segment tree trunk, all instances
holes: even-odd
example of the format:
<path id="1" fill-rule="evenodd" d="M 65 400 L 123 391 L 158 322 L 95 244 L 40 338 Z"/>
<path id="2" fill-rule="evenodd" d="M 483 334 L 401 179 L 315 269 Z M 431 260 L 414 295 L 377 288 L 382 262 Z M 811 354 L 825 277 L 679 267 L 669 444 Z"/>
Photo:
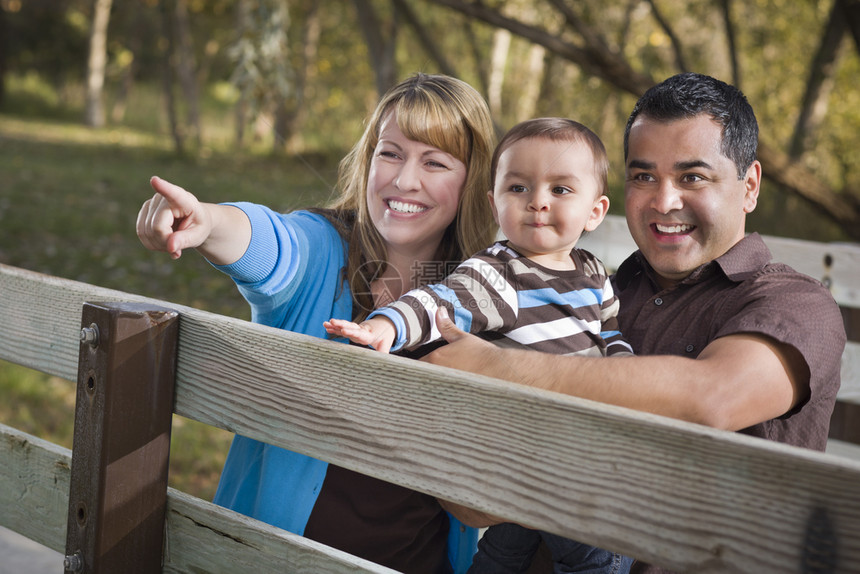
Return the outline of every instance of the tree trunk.
<path id="1" fill-rule="evenodd" d="M 128 52 L 120 52 L 117 59 L 117 63 L 121 68 L 121 74 L 118 91 L 114 99 L 110 114 L 111 120 L 114 124 L 120 124 L 124 119 L 129 97 L 132 91 L 136 74 L 138 70 L 138 58 L 141 53 L 142 39 L 144 33 L 136 23 L 142 18 L 143 8 L 138 5 L 123 11 L 122 21 L 118 22 L 114 18 L 114 23 L 124 30 L 131 31 L 127 36 L 125 48 Z"/>
<path id="2" fill-rule="evenodd" d="M 511 33 L 503 29 L 499 29 L 494 32 L 493 39 L 493 45 L 490 64 L 490 70 L 488 86 L 488 102 L 491 112 L 494 117 L 501 117 L 502 113 L 502 97 L 506 64 L 511 42 Z"/>
<path id="3" fill-rule="evenodd" d="M 439 48 L 434 39 L 435 34 L 430 34 L 427 29 L 420 21 L 417 15 L 408 3 L 404 0 L 392 0 L 399 14 L 402 14 L 405 21 L 415 32 L 418 39 L 431 59 L 436 62 L 441 73 L 451 76 L 457 76 L 454 66 L 447 59 Z"/>
<path id="4" fill-rule="evenodd" d="M 312 0 L 306 12 L 302 32 L 302 48 L 301 63 L 297 75 L 295 91 L 295 105 L 294 112 L 288 117 L 286 125 L 286 139 L 285 148 L 288 153 L 301 153 L 304 148 L 304 140 L 302 136 L 302 130 L 308 115 L 307 97 L 309 88 L 316 76 L 318 52 L 321 32 L 318 1 Z"/>
<path id="5" fill-rule="evenodd" d="M 90 34 L 86 89 L 86 108 L 84 121 L 87 126 L 99 128 L 104 126 L 105 122 L 104 99 L 103 89 L 107 56 L 107 36 L 112 0 L 94 0 L 92 24 Z"/>
<path id="6" fill-rule="evenodd" d="M 187 0 L 176 0 L 175 11 L 176 33 L 176 49 L 178 56 L 176 70 L 187 107 L 187 119 L 186 123 L 191 131 L 191 135 L 195 138 L 198 149 L 202 143 L 202 137 L 200 121 L 198 88 L 195 73 L 195 61 L 188 17 Z"/>
<path id="7" fill-rule="evenodd" d="M 860 0 L 835 0 L 841 5 L 846 22 L 854 39 L 856 49 L 860 54 Z"/>
<path id="8" fill-rule="evenodd" d="M 765 176 L 791 193 L 806 200 L 821 213 L 835 221 L 854 241 L 860 241 L 860 196 L 850 190 L 846 190 L 842 193 L 834 193 L 832 189 L 820 179 L 813 176 L 807 169 L 790 159 L 787 155 L 761 142 L 757 153 Z"/>
<path id="9" fill-rule="evenodd" d="M 833 87 L 836 65 L 846 28 L 845 19 L 839 0 L 835 0 L 817 52 L 810 65 L 810 73 L 800 111 L 789 148 L 789 158 L 794 159 L 800 158 L 806 150 L 809 142 L 813 139 L 827 112 L 829 97 Z"/>
<path id="10" fill-rule="evenodd" d="M 541 46 L 561 57 L 577 65 L 587 74 L 601 78 L 623 91 L 639 96 L 655 83 L 651 77 L 644 73 L 634 70 L 622 54 L 615 50 L 611 50 L 603 41 L 594 34 L 583 35 L 584 44 L 580 46 L 550 34 L 544 29 L 530 25 L 504 15 L 498 10 L 479 3 L 473 3 L 462 0 L 428 0 L 433 3 L 451 8 L 494 27 L 506 30 Z"/>
<path id="11" fill-rule="evenodd" d="M 134 75 L 136 67 L 135 56 L 133 55 L 131 61 L 123 68 L 118 91 L 111 110 L 111 120 L 115 123 L 120 123 L 123 121 L 127 107 L 128 99 L 134 83 Z"/>
<path id="12" fill-rule="evenodd" d="M 250 97 L 248 85 L 241 85 L 239 97 L 235 106 L 234 124 L 235 132 L 235 146 L 238 150 L 242 148 L 248 119 L 249 97 Z M 242 38 L 245 32 L 250 27 L 250 14 L 251 8 L 249 0 L 239 0 L 236 7 L 236 38 Z"/>
<path id="13" fill-rule="evenodd" d="M 467 19 L 463 19 L 462 27 L 468 43 L 470 51 L 474 60 L 476 74 L 479 82 L 480 92 L 486 95 L 489 90 L 489 75 L 487 71 L 488 67 L 484 65 L 484 55 L 477 39 L 476 34 L 472 25 L 471 21 Z"/>
<path id="14" fill-rule="evenodd" d="M 395 53 L 397 25 L 396 8 L 393 2 L 392 7 L 394 15 L 390 26 L 384 27 L 370 0 L 353 0 L 357 12 L 359 24 L 368 46 L 371 64 L 374 71 L 377 91 L 381 95 L 396 83 L 397 72 L 396 68 Z"/>
<path id="15" fill-rule="evenodd" d="M 272 137 L 272 152 L 277 153 L 285 150 L 287 140 L 291 137 L 292 121 L 297 111 L 299 97 L 296 92 L 305 88 L 297 86 L 301 80 L 295 77 L 303 73 L 299 70 L 294 70 L 291 66 L 285 65 L 281 66 L 277 65 L 273 68 L 281 73 L 274 83 L 274 87 L 270 96 L 271 122 L 269 126 Z M 291 9 L 287 2 L 283 1 L 276 7 L 277 17 L 272 21 L 280 23 L 269 31 L 275 34 L 280 48 L 277 56 L 281 64 L 289 62 L 290 45 L 289 40 L 289 25 Z M 293 73 L 288 83 L 286 79 L 287 68 Z M 304 40 L 304 29 L 302 37 Z M 310 9 L 316 10 L 316 7 Z"/>
<path id="16" fill-rule="evenodd" d="M 5 103 L 6 95 L 6 75 L 8 68 L 8 43 L 9 33 L 6 12 L 5 10 L 0 9 L 0 39 L 0 67 L 0 108 Z"/>
<path id="17" fill-rule="evenodd" d="M 528 76 L 524 86 L 523 86 L 517 110 L 517 120 L 520 121 L 534 116 L 540 96 L 546 58 L 546 50 L 540 46 L 534 45 L 529 49 L 528 64 Z"/>
<path id="18" fill-rule="evenodd" d="M 173 84 L 173 70 L 172 65 L 174 50 L 174 22 L 172 6 L 169 0 L 162 0 L 160 5 L 162 18 L 163 36 L 166 40 L 163 56 L 163 85 L 166 110 L 171 134 L 174 141 L 175 151 L 180 155 L 184 154 L 184 135 L 178 119 Z"/>
<path id="19" fill-rule="evenodd" d="M 733 85 L 739 88 L 741 87 L 740 80 L 741 76 L 735 34 L 734 24 L 731 15 L 731 0 L 720 0 L 720 5 L 726 32 L 727 45 L 730 61 Z"/>
<path id="20" fill-rule="evenodd" d="M 683 47 L 678 37 L 666 19 L 665 19 L 653 0 L 648 0 L 652 14 L 660 27 L 669 38 L 672 46 L 675 60 L 675 66 L 679 72 L 685 72 L 689 69 L 685 60 Z"/>

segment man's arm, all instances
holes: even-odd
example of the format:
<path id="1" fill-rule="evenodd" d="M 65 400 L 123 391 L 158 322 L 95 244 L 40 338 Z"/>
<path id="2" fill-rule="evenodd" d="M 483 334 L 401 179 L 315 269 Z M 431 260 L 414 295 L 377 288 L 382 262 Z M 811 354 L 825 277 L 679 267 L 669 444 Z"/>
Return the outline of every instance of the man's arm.
<path id="1" fill-rule="evenodd" d="M 429 362 L 593 400 L 657 414 L 726 430 L 739 430 L 784 414 L 808 396 L 809 372 L 804 360 L 796 350 L 764 336 L 752 334 L 736 334 L 715 340 L 695 359 L 673 356 L 648 356 L 596 358 L 554 355 L 518 349 L 502 349 L 457 329 L 445 316 L 439 314 L 436 319 L 439 330 L 449 343 L 423 358 Z"/>
<path id="2" fill-rule="evenodd" d="M 468 526 L 475 528 L 484 528 L 507 521 L 495 516 L 448 501 L 437 499 L 443 509 L 455 516 L 459 521 Z"/>

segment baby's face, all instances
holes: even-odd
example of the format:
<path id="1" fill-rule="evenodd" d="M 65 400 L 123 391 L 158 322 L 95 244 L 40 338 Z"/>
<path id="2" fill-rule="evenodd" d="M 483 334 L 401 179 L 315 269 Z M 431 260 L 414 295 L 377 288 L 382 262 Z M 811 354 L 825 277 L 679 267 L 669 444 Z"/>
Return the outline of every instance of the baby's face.
<path id="1" fill-rule="evenodd" d="M 572 262 L 569 255 L 584 230 L 594 230 L 602 220 L 608 208 L 608 197 L 601 195 L 595 171 L 592 152 L 586 144 L 576 141 L 557 141 L 541 138 L 530 138 L 516 141 L 500 155 L 495 178 L 495 187 L 489 194 L 495 217 L 503 233 L 516 250 L 527 257 L 550 268 L 564 268 Z"/>

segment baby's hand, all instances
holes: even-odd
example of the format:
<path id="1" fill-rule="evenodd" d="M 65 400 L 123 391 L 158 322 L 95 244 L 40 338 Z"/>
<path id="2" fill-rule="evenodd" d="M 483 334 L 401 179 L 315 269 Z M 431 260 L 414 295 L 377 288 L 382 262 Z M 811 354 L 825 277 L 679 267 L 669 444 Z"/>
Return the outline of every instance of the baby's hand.
<path id="1" fill-rule="evenodd" d="M 396 334 L 396 330 L 393 323 L 389 319 L 379 316 L 367 320 L 359 324 L 349 321 L 338 319 L 334 319 L 324 322 L 324 327 L 328 334 L 348 338 L 354 343 L 371 346 L 380 352 L 389 353 Z"/>

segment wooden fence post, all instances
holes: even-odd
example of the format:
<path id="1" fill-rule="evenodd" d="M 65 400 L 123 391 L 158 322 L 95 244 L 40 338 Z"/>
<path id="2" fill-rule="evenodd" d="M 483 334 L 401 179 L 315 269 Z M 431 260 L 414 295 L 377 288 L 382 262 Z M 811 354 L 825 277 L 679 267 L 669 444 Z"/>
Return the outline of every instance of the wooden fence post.
<path id="1" fill-rule="evenodd" d="M 161 572 L 163 538 L 178 329 L 178 312 L 149 305 L 125 303 L 84 303 L 78 369 L 74 436 L 66 542 L 65 572 L 100 573 L 140 573 Z"/>

